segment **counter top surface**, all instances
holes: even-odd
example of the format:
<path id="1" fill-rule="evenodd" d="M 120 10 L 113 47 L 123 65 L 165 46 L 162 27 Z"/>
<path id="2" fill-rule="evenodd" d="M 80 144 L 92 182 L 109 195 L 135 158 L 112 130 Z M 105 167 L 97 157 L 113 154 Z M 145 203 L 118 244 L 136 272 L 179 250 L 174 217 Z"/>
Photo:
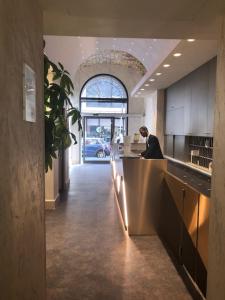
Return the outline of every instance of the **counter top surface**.
<path id="1" fill-rule="evenodd" d="M 196 190 L 208 197 L 210 197 L 211 187 L 211 178 L 206 175 L 200 174 L 200 173 L 182 165 L 176 163 L 168 160 L 168 172 L 177 177 L 192 187 Z"/>

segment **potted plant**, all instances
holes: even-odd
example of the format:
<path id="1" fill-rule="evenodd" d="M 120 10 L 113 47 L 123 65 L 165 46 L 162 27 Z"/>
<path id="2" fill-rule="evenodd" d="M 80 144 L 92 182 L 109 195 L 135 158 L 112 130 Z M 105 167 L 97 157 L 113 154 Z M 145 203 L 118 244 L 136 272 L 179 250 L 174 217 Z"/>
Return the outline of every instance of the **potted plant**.
<path id="1" fill-rule="evenodd" d="M 68 124 L 69 122 L 69 118 L 71 118 L 71 125 L 78 123 L 78 129 L 82 130 L 81 121 L 81 115 L 79 110 L 73 106 L 73 105 L 69 97 L 73 95 L 74 87 L 72 81 L 71 81 L 69 72 L 65 69 L 61 63 L 55 64 L 44 54 L 44 102 L 45 108 L 44 112 L 45 120 L 45 171 L 47 172 L 49 168 L 52 169 L 52 160 L 55 158 L 73 143 L 77 144 L 76 135 L 70 132 Z"/>

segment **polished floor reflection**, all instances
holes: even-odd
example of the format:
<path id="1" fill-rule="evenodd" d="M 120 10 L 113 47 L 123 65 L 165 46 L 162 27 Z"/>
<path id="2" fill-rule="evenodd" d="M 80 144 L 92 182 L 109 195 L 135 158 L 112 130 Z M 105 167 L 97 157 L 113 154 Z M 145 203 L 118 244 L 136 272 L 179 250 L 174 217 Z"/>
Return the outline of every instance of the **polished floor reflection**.
<path id="1" fill-rule="evenodd" d="M 48 300 L 82 300 L 86 299 L 101 300 L 182 300 L 192 299 L 158 238 L 154 236 L 130 238 L 124 233 L 113 190 L 110 165 L 87 164 L 80 166 L 74 166 L 71 172 L 71 183 L 67 200 L 61 203 L 55 211 L 47 212 L 46 220 L 47 232 L 47 292 Z"/>

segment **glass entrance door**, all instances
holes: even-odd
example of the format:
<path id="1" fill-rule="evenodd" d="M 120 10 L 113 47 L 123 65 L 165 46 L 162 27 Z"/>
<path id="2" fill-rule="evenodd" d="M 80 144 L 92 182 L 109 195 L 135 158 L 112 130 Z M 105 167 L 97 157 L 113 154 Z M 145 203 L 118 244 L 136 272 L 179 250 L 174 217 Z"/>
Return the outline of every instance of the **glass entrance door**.
<path id="1" fill-rule="evenodd" d="M 111 146 L 111 142 L 118 143 L 123 143 L 123 136 L 126 135 L 126 123 L 127 123 L 125 118 L 105 117 L 84 117 L 84 136 L 82 140 L 82 152 L 83 162 L 105 162 L 110 161 Z"/>
<path id="2" fill-rule="evenodd" d="M 83 150 L 83 161 L 87 162 L 110 161 L 110 152 L 111 148 L 110 145 L 112 138 L 112 119 L 110 118 L 85 117 L 84 122 L 85 122 L 84 127 Z"/>

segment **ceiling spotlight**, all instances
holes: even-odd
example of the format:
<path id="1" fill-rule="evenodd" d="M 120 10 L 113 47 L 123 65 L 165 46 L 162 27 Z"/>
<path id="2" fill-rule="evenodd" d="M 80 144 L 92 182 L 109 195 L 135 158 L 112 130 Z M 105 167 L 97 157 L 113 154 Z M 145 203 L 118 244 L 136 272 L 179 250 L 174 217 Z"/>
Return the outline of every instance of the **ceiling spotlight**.
<path id="1" fill-rule="evenodd" d="M 179 57 L 183 54 L 179 53 L 174 53 L 173 56 L 175 57 Z"/>
<path id="2" fill-rule="evenodd" d="M 144 85 L 146 86 L 146 87 L 150 85 L 148 83 Z"/>
<path id="3" fill-rule="evenodd" d="M 162 66 L 166 68 L 170 67 L 170 64 L 165 64 Z"/>
<path id="4" fill-rule="evenodd" d="M 157 75 L 155 76 L 159 76 L 163 74 L 159 72 L 155 74 Z"/>
<path id="5" fill-rule="evenodd" d="M 142 88 L 141 87 L 141 91 L 144 91 L 146 89 Z"/>
<path id="6" fill-rule="evenodd" d="M 188 42 L 194 42 L 196 40 L 194 39 L 187 39 Z"/>
<path id="7" fill-rule="evenodd" d="M 150 78 L 149 80 L 150 82 L 154 82 L 156 80 L 154 78 Z"/>

